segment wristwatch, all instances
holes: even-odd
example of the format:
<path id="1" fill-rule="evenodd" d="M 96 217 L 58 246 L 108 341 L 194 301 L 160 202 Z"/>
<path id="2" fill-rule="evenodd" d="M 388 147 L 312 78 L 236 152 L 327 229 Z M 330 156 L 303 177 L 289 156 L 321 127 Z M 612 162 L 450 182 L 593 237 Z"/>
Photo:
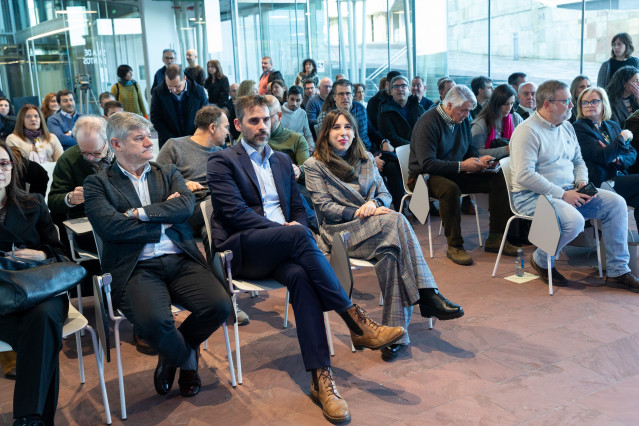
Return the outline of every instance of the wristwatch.
<path id="1" fill-rule="evenodd" d="M 72 192 L 68 192 L 66 195 L 66 196 L 65 200 L 68 205 L 74 206 L 77 204 L 74 204 L 71 200 L 71 196 Z"/>

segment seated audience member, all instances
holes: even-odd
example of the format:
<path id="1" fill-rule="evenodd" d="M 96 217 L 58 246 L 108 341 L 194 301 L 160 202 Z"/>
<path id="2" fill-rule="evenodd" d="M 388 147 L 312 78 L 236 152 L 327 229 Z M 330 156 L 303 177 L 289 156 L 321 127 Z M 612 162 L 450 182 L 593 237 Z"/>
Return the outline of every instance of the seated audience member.
<path id="1" fill-rule="evenodd" d="M 270 87 L 267 92 L 277 98 L 281 106 L 285 103 L 287 99 L 287 87 L 283 80 L 275 80 L 270 83 Z"/>
<path id="2" fill-rule="evenodd" d="M 293 131 L 304 135 L 308 144 L 310 154 L 314 151 L 314 140 L 310 130 L 306 112 L 300 107 L 302 100 L 302 91 L 296 84 L 288 90 L 287 102 L 281 107 L 282 111 L 282 115 L 281 122 L 282 126 Z"/>
<path id="3" fill-rule="evenodd" d="M 408 79 L 401 75 L 392 78 L 391 87 L 392 98 L 381 103 L 379 107 L 379 112 L 377 120 L 380 132 L 383 137 L 389 141 L 394 148 L 404 145 L 410 144 L 410 140 L 413 127 L 419 118 L 425 111 L 420 103 L 417 96 L 409 96 L 408 89 Z"/>
<path id="4" fill-rule="evenodd" d="M 424 108 L 424 111 L 426 111 L 433 105 L 433 101 L 425 97 L 424 95 L 427 88 L 424 78 L 420 76 L 415 76 L 412 81 L 411 87 L 411 91 L 412 95 L 417 97 L 420 105 Z"/>
<path id="5" fill-rule="evenodd" d="M 100 94 L 99 99 L 100 106 L 103 110 L 106 103 L 107 103 L 111 101 L 117 100 L 112 92 L 104 92 Z"/>
<path id="6" fill-rule="evenodd" d="M 31 160 L 40 164 L 57 161 L 62 154 L 63 150 L 61 143 L 55 135 L 49 132 L 43 115 L 39 108 L 35 105 L 27 104 L 21 108 L 16 119 L 16 124 L 13 134 L 9 135 L 6 141 L 9 146 L 15 146 L 21 149 L 25 155 Z"/>
<path id="7" fill-rule="evenodd" d="M 328 77 L 321 79 L 318 93 L 309 100 L 305 107 L 309 122 L 309 126 L 312 132 L 316 131 L 314 126 L 318 125 L 318 117 L 322 110 L 323 105 L 333 87 L 333 81 Z"/>
<path id="8" fill-rule="evenodd" d="M 409 222 L 403 215 L 388 208 L 391 199 L 378 172 L 372 154 L 366 152 L 358 134 L 356 123 L 350 114 L 339 109 L 327 115 L 319 135 L 316 152 L 305 164 L 307 172 L 307 185 L 321 223 L 319 245 L 323 251 L 331 251 L 333 234 L 345 231 L 350 233 L 349 242 L 349 255 L 375 261 L 375 268 L 384 299 L 382 325 L 407 327 L 412 314 L 412 305 L 419 304 L 422 316 L 446 320 L 461 317 L 464 313 L 461 307 L 448 301 L 439 291 L 425 260 L 418 240 Z M 388 360 L 396 357 L 402 345 L 409 344 L 408 333 L 396 343 L 381 349 L 382 357 Z M 393 81 L 403 83 L 407 81 L 395 76 Z"/>
<path id="9" fill-rule="evenodd" d="M 489 165 L 493 157 L 488 155 L 480 157 L 473 144 L 468 117 L 476 102 L 475 96 L 469 88 L 463 85 L 452 87 L 440 105 L 422 115 L 414 127 L 411 140 L 409 162 L 410 188 L 414 187 L 415 181 L 422 174 L 429 173 L 430 177 L 427 182 L 431 196 L 439 200 L 439 210 L 448 244 L 447 255 L 453 262 L 462 265 L 471 265 L 473 261 L 464 248 L 460 225 L 460 193 L 488 193 L 490 218 L 489 219 L 489 234 L 484 246 L 486 252 L 498 252 L 506 223 L 511 215 L 505 181 L 501 173 L 481 173 Z M 516 256 L 517 248 L 506 241 L 502 253 L 509 256 Z"/>
<path id="10" fill-rule="evenodd" d="M 123 112 L 124 110 L 122 103 L 118 101 L 108 101 L 104 106 L 103 111 L 104 109 L 104 114 L 103 116 L 106 121 L 109 117 L 114 114 L 118 112 Z"/>
<path id="11" fill-rule="evenodd" d="M 313 80 L 304 80 L 303 85 L 304 94 L 301 107 L 302 109 L 306 110 L 306 106 L 309 100 L 318 93 L 317 86 Z"/>
<path id="12" fill-rule="evenodd" d="M 455 81 L 448 77 L 443 77 L 438 80 L 437 85 L 438 90 L 440 98 L 433 102 L 430 109 L 432 109 L 441 103 L 450 89 L 456 85 Z"/>
<path id="13" fill-rule="evenodd" d="M 625 199 L 627 204 L 635 208 L 635 220 L 639 225 L 639 174 L 631 174 L 637 157 L 637 150 L 630 144 L 634 135 L 628 130 L 622 130 L 616 122 L 610 120 L 610 107 L 607 95 L 604 89 L 596 87 L 584 90 L 578 101 L 578 119 L 573 124 L 582 155 L 588 170 L 588 177 L 599 188 L 604 181 L 610 183 L 614 190 Z"/>
<path id="14" fill-rule="evenodd" d="M 230 100 L 234 102 L 236 100 L 237 100 L 238 95 L 237 94 L 239 86 L 239 84 L 235 83 L 234 83 L 229 86 L 229 96 Z"/>
<path id="15" fill-rule="evenodd" d="M 626 203 L 620 195 L 600 189 L 594 198 L 577 191 L 588 183 L 588 174 L 574 130 L 567 120 L 570 115 L 572 106 L 568 87 L 565 83 L 555 80 L 549 80 L 540 85 L 537 91 L 537 112 L 516 129 L 511 140 L 511 162 L 513 201 L 518 212 L 533 216 L 539 196 L 547 196 L 554 207 L 560 223 L 561 235 L 558 246 L 558 251 L 583 231 L 585 219 L 602 219 L 602 236 L 606 250 L 607 285 L 639 293 L 639 282 L 632 274 L 628 266 L 629 256 L 627 241 L 628 219 Z M 543 281 L 548 282 L 548 277 L 551 272 L 553 284 L 560 286 L 568 282 L 554 267 L 554 257 L 548 265 L 546 253 L 537 248 L 532 257 L 531 264 Z"/>
<path id="16" fill-rule="evenodd" d="M 392 96 L 390 84 L 393 78 L 401 74 L 400 72 L 396 71 L 390 71 L 387 75 L 383 87 L 380 83 L 380 89 L 368 102 L 366 109 L 369 119 L 374 129 L 379 130 L 377 121 L 379 112 L 379 107 L 382 102 L 387 100 L 392 99 Z"/>
<path id="17" fill-rule="evenodd" d="M 534 83 L 530 82 L 525 82 L 520 85 L 517 95 L 517 100 L 519 104 L 515 110 L 524 120 L 534 113 L 536 106 L 536 93 L 537 87 Z"/>
<path id="18" fill-rule="evenodd" d="M 47 300 L 26 310 L 0 316 L 0 339 L 12 346 L 17 353 L 16 380 L 14 389 L 13 410 L 14 425 L 53 425 L 58 400 L 59 378 L 59 353 L 62 347 L 62 328 L 68 312 L 68 299 L 66 293 Z M 16 161 L 9 148 L 4 142 L 0 142 L 0 231 L 0 250 L 11 252 L 14 245 L 22 248 L 15 250 L 15 256 L 32 260 L 42 260 L 63 254 L 63 249 L 43 198 L 40 194 L 27 194 L 19 188 Z"/>
<path id="19" fill-rule="evenodd" d="M 0 141 L 4 141 L 9 134 L 13 133 L 16 122 L 16 118 L 17 117 L 13 116 L 12 107 L 8 99 L 4 97 L 0 97 Z"/>
<path id="20" fill-rule="evenodd" d="M 57 101 L 55 93 L 48 93 L 44 98 L 41 106 L 41 110 L 43 114 L 46 122 L 50 116 L 59 111 L 60 107 Z"/>
<path id="21" fill-rule="evenodd" d="M 234 255 L 232 270 L 234 275 L 249 279 L 274 278 L 289 287 L 296 321 L 297 333 L 305 368 L 312 376 L 310 397 L 322 407 L 325 418 L 335 423 L 350 420 L 349 407 L 338 393 L 333 377 L 323 317 L 323 311 L 335 310 L 343 318 L 351 333 L 351 338 L 355 347 L 377 349 L 396 343 L 406 333 L 402 327 L 384 327 L 371 320 L 360 306 L 353 305 L 306 226 L 307 222 L 306 212 L 298 192 L 290 159 L 285 154 L 273 151 L 268 145 L 270 134 L 270 112 L 263 96 L 249 96 L 238 99 L 236 106 L 237 117 L 234 123 L 242 133 L 241 143 L 213 154 L 208 161 L 207 181 L 211 191 L 214 210 L 212 220 L 214 250 L 231 250 Z"/>
<path id="22" fill-rule="evenodd" d="M 570 86 L 570 92 L 572 100 L 574 105 L 571 112 L 571 116 L 569 119 L 569 123 L 574 123 L 577 119 L 578 113 L 578 109 L 577 100 L 582 92 L 587 88 L 592 87 L 590 81 L 587 76 L 579 75 L 573 80 Z"/>
<path id="23" fill-rule="evenodd" d="M 204 88 L 186 77 L 180 65 L 175 64 L 167 66 L 163 82 L 154 89 L 151 101 L 151 121 L 158 134 L 159 147 L 161 148 L 168 139 L 194 134 L 195 129 L 193 123 L 196 114 L 199 109 L 208 104 L 208 96 Z"/>
<path id="24" fill-rule="evenodd" d="M 313 81 L 313 82 L 316 87 L 319 83 L 319 78 L 317 75 L 317 66 L 314 60 L 309 58 L 304 60 L 302 64 L 302 70 L 297 75 L 294 84 L 295 86 L 299 86 L 303 91 L 304 87 L 303 84 L 305 80 Z"/>
<path id="25" fill-rule="evenodd" d="M 125 111 L 135 113 L 142 116 L 147 117 L 147 112 L 142 91 L 137 81 L 133 79 L 133 69 L 128 65 L 119 65 L 117 70 L 118 82 L 112 86 L 111 91 L 117 101 L 121 102 Z M 103 106 L 103 110 L 106 105 L 108 101 Z"/>
<path id="26" fill-rule="evenodd" d="M 611 109 L 611 119 L 619 124 L 621 128 L 624 128 L 626 119 L 634 112 L 639 109 L 639 69 L 631 66 L 626 66 L 619 69 L 613 76 L 610 83 L 606 88 L 609 97 Z"/>
<path id="27" fill-rule="evenodd" d="M 492 95 L 493 89 L 493 85 L 492 80 L 484 76 L 480 76 L 472 79 L 471 84 L 471 88 L 477 100 L 477 104 L 475 108 L 471 111 L 470 116 L 471 120 L 477 117 L 485 105 L 487 105 Z"/>
<path id="28" fill-rule="evenodd" d="M 490 155 L 496 159 L 500 159 L 509 155 L 509 148 L 508 143 L 513 131 L 523 120 L 516 112 L 511 112 L 515 99 L 515 92 L 509 84 L 503 84 L 496 87 L 488 103 L 471 123 L 471 128 L 472 142 L 479 155 Z"/>
<path id="29" fill-rule="evenodd" d="M 76 122 L 82 115 L 76 111 L 76 107 L 73 92 L 69 90 L 62 90 L 56 93 L 57 102 L 60 106 L 60 110 L 56 113 L 48 118 L 47 123 L 50 133 L 56 136 L 65 150 L 70 148 L 76 144 L 76 140 L 72 135 L 72 130 Z"/>
<path id="30" fill-rule="evenodd" d="M 187 222 L 193 211 L 195 198 L 174 165 L 161 165 L 149 162 L 153 157 L 153 142 L 149 139 L 151 123 L 137 114 L 123 112 L 112 115 L 107 125 L 107 137 L 117 159 L 112 166 L 88 177 L 84 183 L 87 215 L 96 234 L 103 240 L 101 263 L 103 272 L 113 275 L 112 292 L 113 304 L 131 321 L 137 334 L 159 353 L 158 363 L 153 377 L 156 393 L 166 395 L 172 387 L 176 370 L 180 368 L 179 383 L 181 396 L 190 397 L 199 393 L 201 385 L 198 369 L 199 347 L 227 318 L 232 310 L 232 304 L 224 286 L 215 278 L 193 240 L 191 229 Z M 191 313 L 176 330 L 170 307 L 172 301 L 181 305 Z"/>
<path id="31" fill-rule="evenodd" d="M 207 71 L 208 75 L 204 84 L 205 89 L 207 90 L 209 103 L 217 106 L 221 108 L 225 107 L 229 100 L 230 88 L 228 78 L 223 73 L 222 66 L 218 60 L 209 60 L 207 64 Z M 231 97 L 234 101 L 237 97 L 237 91 L 238 85 L 234 83 L 234 96 Z"/>
<path id="32" fill-rule="evenodd" d="M 522 72 L 515 72 L 509 75 L 507 82 L 515 91 L 515 93 L 519 93 L 519 88 L 522 84 L 526 82 L 527 75 Z M 514 109 L 516 110 L 519 105 L 519 101 L 520 100 L 516 99 Z"/>
<path id="33" fill-rule="evenodd" d="M 355 83 L 354 85 L 353 83 L 355 93 L 354 94 L 354 101 L 361 103 L 366 109 L 367 103 L 365 100 L 365 93 L 366 89 L 364 84 L 359 83 Z"/>
<path id="34" fill-rule="evenodd" d="M 639 58 L 632 56 L 634 48 L 631 36 L 627 33 L 618 33 L 612 38 L 611 45 L 611 58 L 603 62 L 598 73 L 597 82 L 597 86 L 604 88 L 608 86 L 614 74 L 621 68 L 627 66 L 632 66 L 639 69 Z"/>
<path id="35" fill-rule="evenodd" d="M 49 178 L 47 171 L 38 163 L 30 160 L 25 156 L 21 149 L 15 146 L 10 146 L 11 150 L 14 157 L 15 163 L 13 167 L 17 169 L 18 183 L 19 188 L 24 191 L 33 194 L 41 194 L 44 198 L 46 195 Z"/>
<path id="36" fill-rule="evenodd" d="M 244 96 L 248 96 L 258 94 L 258 87 L 255 81 L 251 80 L 243 80 L 238 87 L 236 99 L 233 103 L 240 97 Z M 230 125 L 229 128 L 232 143 L 238 139 L 241 133 L 232 125 Z M 235 116 L 234 105 L 233 108 L 229 110 L 228 117 L 229 123 L 233 123 Z"/>

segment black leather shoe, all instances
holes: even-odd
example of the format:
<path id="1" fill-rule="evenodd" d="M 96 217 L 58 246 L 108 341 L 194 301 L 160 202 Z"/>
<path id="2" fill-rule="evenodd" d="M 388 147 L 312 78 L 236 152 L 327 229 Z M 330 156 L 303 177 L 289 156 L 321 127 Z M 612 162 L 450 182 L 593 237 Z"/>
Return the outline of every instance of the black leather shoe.
<path id="1" fill-rule="evenodd" d="M 170 365 L 166 359 L 161 355 L 158 358 L 158 363 L 154 373 L 154 385 L 157 393 L 161 395 L 165 395 L 171 390 L 174 380 L 177 368 L 171 365 Z"/>
<path id="2" fill-rule="evenodd" d="M 15 419 L 13 426 L 46 426 L 45 422 L 39 417 L 41 416 L 32 415 L 31 416 L 23 417 L 24 418 Z"/>
<path id="3" fill-rule="evenodd" d="M 549 280 L 548 279 L 548 269 L 542 268 L 534 261 L 534 257 L 531 255 L 530 259 L 530 263 L 534 270 L 539 274 L 542 281 L 548 284 Z M 560 286 L 558 287 L 563 287 L 567 285 L 568 280 L 562 275 L 557 271 L 556 267 L 552 267 L 552 273 L 553 285 Z"/>
<path id="4" fill-rule="evenodd" d="M 617 277 L 606 277 L 606 285 L 610 287 L 617 288 L 621 288 L 632 292 L 639 293 L 639 280 L 630 272 Z"/>
<path id="5" fill-rule="evenodd" d="M 400 344 L 392 344 L 392 345 L 385 347 L 381 348 L 380 351 L 382 355 L 382 359 L 386 361 L 391 361 L 397 358 L 401 349 L 402 345 Z"/>
<path id="6" fill-rule="evenodd" d="M 181 395 L 185 397 L 192 397 L 196 395 L 200 392 L 201 388 L 201 380 L 198 371 L 199 353 L 196 349 L 196 370 L 188 370 L 180 369 L 180 372 L 178 381 Z"/>
<path id="7" fill-rule="evenodd" d="M 154 349 L 145 341 L 137 335 L 135 331 L 133 331 L 133 339 L 136 346 L 136 350 L 141 353 L 147 355 L 152 355 L 150 356 L 158 355 L 158 352 Z"/>
<path id="8" fill-rule="evenodd" d="M 440 320 L 448 320 L 458 318 L 464 315 L 463 309 L 458 305 L 445 298 L 437 289 L 434 289 L 428 296 L 424 295 L 421 296 L 419 302 L 419 306 L 422 316 L 427 318 L 434 317 Z"/>

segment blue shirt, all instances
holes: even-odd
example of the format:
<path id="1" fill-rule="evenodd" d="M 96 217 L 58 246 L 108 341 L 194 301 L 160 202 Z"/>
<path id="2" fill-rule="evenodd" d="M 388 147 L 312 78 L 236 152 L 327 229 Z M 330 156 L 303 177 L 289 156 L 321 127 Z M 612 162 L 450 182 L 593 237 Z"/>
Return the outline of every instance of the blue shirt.
<path id="1" fill-rule="evenodd" d="M 165 227 L 162 223 L 160 241 L 157 243 L 149 243 L 145 245 L 138 259 L 140 261 L 168 254 L 173 254 L 182 253 L 182 251 L 165 233 Z M 151 170 L 150 164 L 147 163 L 145 169 L 139 178 L 125 170 L 118 164 L 121 171 L 130 179 L 142 205 L 145 206 L 151 204 L 151 200 L 148 185 L 148 174 Z M 148 218 L 143 208 L 137 208 L 139 220 L 147 222 Z"/>
<path id="2" fill-rule="evenodd" d="M 282 224 L 286 222 L 285 217 L 280 205 L 279 196 L 275 184 L 269 159 L 274 154 L 270 146 L 266 145 L 264 149 L 264 157 L 248 144 L 242 140 L 241 143 L 249 156 L 254 170 L 257 176 L 264 212 L 264 216 L 270 220 Z"/>

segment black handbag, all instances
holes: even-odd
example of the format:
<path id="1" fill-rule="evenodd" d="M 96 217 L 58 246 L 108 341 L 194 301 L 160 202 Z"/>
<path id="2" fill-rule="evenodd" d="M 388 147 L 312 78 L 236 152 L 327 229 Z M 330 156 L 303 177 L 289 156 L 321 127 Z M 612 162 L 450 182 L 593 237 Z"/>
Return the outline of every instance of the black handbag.
<path id="1" fill-rule="evenodd" d="M 40 261 L 17 258 L 8 253 L 0 251 L 0 315 L 4 315 L 22 311 L 30 308 L 48 299 L 65 292 L 74 286 L 86 276 L 86 269 L 72 262 L 57 262 L 57 257 Z"/>

